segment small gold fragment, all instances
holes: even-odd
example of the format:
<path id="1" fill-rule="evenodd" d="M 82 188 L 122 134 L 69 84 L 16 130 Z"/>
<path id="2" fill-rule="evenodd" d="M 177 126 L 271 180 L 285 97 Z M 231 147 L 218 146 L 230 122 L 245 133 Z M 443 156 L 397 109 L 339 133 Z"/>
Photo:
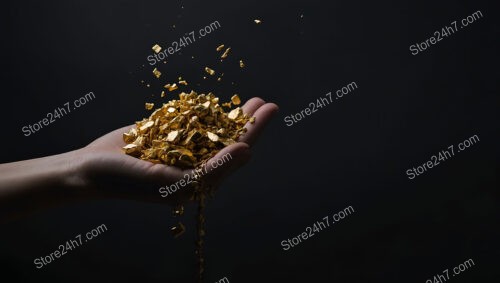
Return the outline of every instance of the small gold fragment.
<path id="1" fill-rule="evenodd" d="M 219 137 L 215 134 L 208 131 L 207 132 L 207 136 L 211 141 L 215 142 L 219 141 Z"/>
<path id="2" fill-rule="evenodd" d="M 239 62 L 240 68 L 244 68 L 245 66 L 245 65 L 243 61 L 244 60 L 240 60 Z"/>
<path id="3" fill-rule="evenodd" d="M 212 69 L 208 67 L 205 67 L 205 70 L 208 74 L 213 75 L 215 74 L 215 71 Z"/>
<path id="4" fill-rule="evenodd" d="M 161 93 L 161 97 L 164 97 L 165 95 L 165 91 L 162 91 Z"/>
<path id="5" fill-rule="evenodd" d="M 145 103 L 145 106 L 146 110 L 150 110 L 154 107 L 154 103 Z"/>
<path id="6" fill-rule="evenodd" d="M 172 235 L 173 233 L 174 238 L 176 238 L 182 235 L 185 231 L 185 227 L 180 221 L 179 223 L 172 227 L 171 229 Z"/>
<path id="7" fill-rule="evenodd" d="M 257 24 L 260 24 L 262 22 L 260 21 L 262 20 L 256 19 L 253 21 Z"/>
<path id="8" fill-rule="evenodd" d="M 176 90 L 178 87 L 175 83 L 173 84 L 167 84 L 163 87 L 169 90 L 170 91 Z"/>
<path id="9" fill-rule="evenodd" d="M 158 44 L 155 44 L 152 48 L 152 49 L 155 53 L 159 53 L 162 49 Z"/>
<path id="10" fill-rule="evenodd" d="M 162 73 L 156 68 L 153 69 L 153 73 L 158 79 L 160 77 Z"/>
<path id="11" fill-rule="evenodd" d="M 216 49 L 217 52 L 218 50 L 218 52 L 222 50 L 224 48 L 224 44 L 219 45 Z"/>
<path id="12" fill-rule="evenodd" d="M 230 111 L 228 115 L 228 118 L 234 120 L 241 116 L 242 112 L 240 107 L 239 107 L 237 108 L 236 108 Z"/>
<path id="13" fill-rule="evenodd" d="M 188 84 L 185 80 L 181 80 L 177 83 L 184 85 L 188 85 Z"/>
<path id="14" fill-rule="evenodd" d="M 252 125 L 255 121 L 255 117 L 251 117 L 249 120 L 249 121 Z"/>
<path id="15" fill-rule="evenodd" d="M 231 49 L 229 46 L 221 56 L 222 59 L 225 59 L 228 55 Z"/>
<path id="16" fill-rule="evenodd" d="M 234 94 L 231 98 L 232 103 L 235 105 L 239 105 L 241 102 L 240 98 L 239 98 L 238 94 Z"/>

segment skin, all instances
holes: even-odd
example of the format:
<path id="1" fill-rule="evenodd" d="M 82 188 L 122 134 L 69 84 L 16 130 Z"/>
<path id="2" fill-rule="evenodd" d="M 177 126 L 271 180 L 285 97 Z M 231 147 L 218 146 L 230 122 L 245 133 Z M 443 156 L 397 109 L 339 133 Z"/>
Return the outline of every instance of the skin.
<path id="1" fill-rule="evenodd" d="M 160 187 L 172 184 L 182 179 L 185 174 L 190 174 L 193 170 L 182 170 L 176 167 L 159 164 L 155 164 L 126 155 L 121 149 L 125 145 L 121 135 L 135 125 L 130 125 L 111 132 L 95 140 L 86 147 L 62 154 L 4 164 L 0 164 L 0 222 L 18 218 L 51 207 L 87 200 L 116 198 L 172 204 L 188 202 L 192 189 L 183 189 L 163 199 L 158 191 Z M 247 132 L 239 138 L 238 142 L 224 148 L 213 157 L 208 163 L 230 153 L 233 158 L 215 169 L 207 166 L 207 173 L 204 177 L 204 181 L 209 185 L 216 187 L 230 174 L 247 162 L 250 157 L 250 150 L 269 121 L 278 110 L 278 106 L 272 103 L 265 103 L 261 98 L 251 98 L 242 108 L 244 112 L 256 117 L 255 124 L 246 124 Z"/>

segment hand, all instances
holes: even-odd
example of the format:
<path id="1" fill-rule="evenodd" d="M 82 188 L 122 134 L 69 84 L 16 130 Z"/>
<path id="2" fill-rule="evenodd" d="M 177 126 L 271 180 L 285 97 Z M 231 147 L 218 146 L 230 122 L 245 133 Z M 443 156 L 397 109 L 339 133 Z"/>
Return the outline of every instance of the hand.
<path id="1" fill-rule="evenodd" d="M 109 133 L 97 139 L 79 152 L 81 166 L 79 166 L 80 175 L 78 179 L 82 181 L 79 185 L 82 191 L 96 197 L 114 197 L 159 202 L 166 202 L 172 204 L 185 202 L 192 193 L 192 188 L 186 185 L 164 199 L 158 190 L 162 187 L 167 187 L 178 182 L 182 179 L 187 180 L 184 176 L 193 174 L 193 170 L 182 170 L 178 167 L 156 164 L 123 154 L 122 148 L 125 144 L 122 137 L 123 133 L 127 132 L 132 126 L 127 126 Z M 261 98 L 251 98 L 242 108 L 244 113 L 256 117 L 254 124 L 246 123 L 247 132 L 240 137 L 238 142 L 222 149 L 211 159 L 205 164 L 203 179 L 206 185 L 217 187 L 224 178 L 246 163 L 250 157 L 250 148 L 256 141 L 260 133 L 279 108 L 273 103 L 265 103 Z M 215 162 L 229 153 L 232 158 L 217 167 Z"/>

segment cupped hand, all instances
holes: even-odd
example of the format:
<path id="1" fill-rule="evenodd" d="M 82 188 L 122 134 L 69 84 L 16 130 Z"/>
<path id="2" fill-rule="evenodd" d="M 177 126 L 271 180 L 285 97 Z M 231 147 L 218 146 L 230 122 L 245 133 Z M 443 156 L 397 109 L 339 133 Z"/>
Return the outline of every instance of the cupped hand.
<path id="1" fill-rule="evenodd" d="M 132 126 L 127 126 L 109 133 L 99 138 L 81 150 L 78 155 L 81 165 L 78 169 L 80 173 L 81 186 L 85 192 L 94 197 L 112 197 L 141 200 L 174 204 L 187 201 L 192 193 L 192 187 L 188 185 L 182 187 L 174 193 L 166 195 L 160 194 L 159 190 L 180 182 L 188 176 L 193 176 L 193 169 L 183 170 L 178 167 L 152 163 L 124 154 L 122 148 L 125 144 L 122 137 Z M 250 157 L 250 149 L 272 117 L 278 111 L 278 105 L 271 103 L 265 103 L 261 98 L 252 98 L 242 107 L 243 112 L 255 118 L 255 122 L 246 124 L 247 132 L 240 137 L 238 142 L 226 147 L 221 150 L 205 164 L 203 179 L 204 184 L 215 188 L 230 174 L 246 163 Z M 229 153 L 231 159 L 225 158 Z"/>

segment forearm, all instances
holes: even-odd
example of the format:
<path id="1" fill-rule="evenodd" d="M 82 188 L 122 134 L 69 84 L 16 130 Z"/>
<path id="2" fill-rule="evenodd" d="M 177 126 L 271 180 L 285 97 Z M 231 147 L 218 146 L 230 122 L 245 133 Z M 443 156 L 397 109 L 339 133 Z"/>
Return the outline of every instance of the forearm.
<path id="1" fill-rule="evenodd" d="M 60 204 L 77 199 L 82 196 L 81 192 L 78 185 L 79 181 L 77 151 L 73 151 L 67 153 L 35 159 L 4 164 L 0 164 L 0 221 L 4 221 L 10 219 L 34 212 L 40 209 Z"/>

